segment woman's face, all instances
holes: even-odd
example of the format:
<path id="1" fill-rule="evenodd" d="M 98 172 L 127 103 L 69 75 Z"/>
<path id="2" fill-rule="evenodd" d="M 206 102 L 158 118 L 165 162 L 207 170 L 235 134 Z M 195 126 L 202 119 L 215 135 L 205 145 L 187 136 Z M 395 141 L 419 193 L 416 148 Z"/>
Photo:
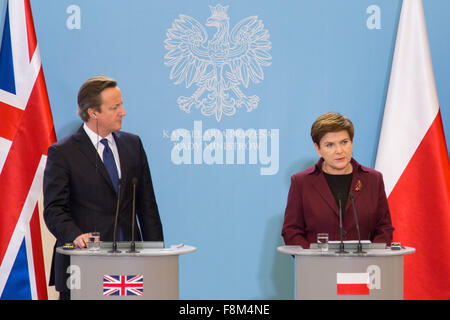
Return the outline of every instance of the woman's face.
<path id="1" fill-rule="evenodd" d="M 320 141 L 319 145 L 315 144 L 316 151 L 324 160 L 322 168 L 324 172 L 331 174 L 348 174 L 352 172 L 352 166 L 350 162 L 352 155 L 352 142 L 347 130 L 344 130 L 336 132 L 330 132 L 324 135 Z"/>

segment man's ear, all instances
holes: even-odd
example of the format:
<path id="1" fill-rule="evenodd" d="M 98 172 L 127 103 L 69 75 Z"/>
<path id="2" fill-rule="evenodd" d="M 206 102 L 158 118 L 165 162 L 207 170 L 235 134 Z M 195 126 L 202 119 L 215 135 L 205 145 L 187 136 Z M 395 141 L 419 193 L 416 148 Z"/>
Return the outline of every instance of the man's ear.
<path id="1" fill-rule="evenodd" d="M 97 111 L 93 108 L 89 108 L 88 107 L 87 112 L 90 118 L 92 118 L 96 119 L 97 117 Z"/>

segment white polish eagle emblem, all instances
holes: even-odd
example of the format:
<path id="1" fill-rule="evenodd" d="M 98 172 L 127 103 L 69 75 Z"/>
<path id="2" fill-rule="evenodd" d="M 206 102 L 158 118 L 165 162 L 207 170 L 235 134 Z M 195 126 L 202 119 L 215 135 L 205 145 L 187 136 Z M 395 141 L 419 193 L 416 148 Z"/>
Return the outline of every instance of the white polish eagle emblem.
<path id="1" fill-rule="evenodd" d="M 167 30 L 167 38 L 164 42 L 168 52 L 164 55 L 165 65 L 171 67 L 170 78 L 176 85 L 184 83 L 187 89 L 196 84 L 197 89 L 190 97 L 182 96 L 178 97 L 177 102 L 180 108 L 189 114 L 193 105 L 205 116 L 215 116 L 218 123 L 224 116 L 233 116 L 236 112 L 236 108 L 244 106 L 248 112 L 257 108 L 260 99 L 257 95 L 248 96 L 241 90 L 241 86 L 248 88 L 249 82 L 258 83 L 264 79 L 263 67 L 267 67 L 271 65 L 269 33 L 265 28 L 261 20 L 256 16 L 251 16 L 243 19 L 230 30 L 230 20 L 227 12 L 228 6 L 218 5 L 210 7 L 211 15 L 207 20 L 205 26 L 218 28 L 212 38 L 208 40 L 208 34 L 203 25 L 193 18 L 182 14 L 172 23 L 172 27 Z"/>

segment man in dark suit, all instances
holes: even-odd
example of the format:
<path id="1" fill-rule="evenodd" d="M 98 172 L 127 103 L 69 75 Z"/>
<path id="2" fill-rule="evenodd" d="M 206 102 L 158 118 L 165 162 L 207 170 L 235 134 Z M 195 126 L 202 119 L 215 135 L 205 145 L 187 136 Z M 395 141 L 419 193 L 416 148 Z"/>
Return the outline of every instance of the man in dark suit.
<path id="1" fill-rule="evenodd" d="M 136 183 L 136 213 L 138 222 L 135 226 L 135 234 L 138 240 L 151 241 L 163 241 L 163 232 L 146 155 L 139 137 L 129 133 L 119 131 L 122 125 L 122 117 L 126 115 L 123 105 L 121 92 L 115 80 L 105 76 L 97 76 L 86 81 L 78 91 L 78 112 L 84 123 L 77 132 L 51 146 L 48 150 L 48 157 L 44 175 L 44 219 L 49 229 L 56 238 L 55 248 L 71 241 L 79 248 L 85 248 L 91 231 L 99 231 L 102 241 L 113 241 L 113 235 L 117 198 L 121 197 L 118 218 L 118 240 L 131 240 L 133 189 L 133 183 Z M 55 285 L 62 299 L 70 297 L 66 284 L 69 256 L 58 254 L 54 250 L 50 280 L 50 285 Z"/>

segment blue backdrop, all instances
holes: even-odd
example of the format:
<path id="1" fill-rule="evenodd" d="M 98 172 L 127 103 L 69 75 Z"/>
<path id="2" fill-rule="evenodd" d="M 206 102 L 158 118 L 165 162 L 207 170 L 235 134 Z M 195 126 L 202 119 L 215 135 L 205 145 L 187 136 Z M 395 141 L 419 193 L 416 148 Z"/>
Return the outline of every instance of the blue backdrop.
<path id="1" fill-rule="evenodd" d="M 126 114 L 122 129 L 141 135 L 148 156 L 167 245 L 182 243 L 197 246 L 197 252 L 180 258 L 180 298 L 185 299 L 290 299 L 294 297 L 293 259 L 276 251 L 283 242 L 280 234 L 291 175 L 315 163 L 317 157 L 308 132 L 312 123 L 321 113 L 333 110 L 343 113 L 352 119 L 355 126 L 354 157 L 364 165 L 374 167 L 401 4 L 401 0 L 357 0 L 225 1 L 217 8 L 218 1 L 78 0 L 31 1 L 42 61 L 58 139 L 75 132 L 81 122 L 77 115 L 76 95 L 81 84 L 92 75 L 105 74 L 116 79 L 122 91 Z M 446 136 L 450 138 L 450 22 L 448 18 L 450 2 L 446 0 L 423 0 L 438 93 Z M 217 68 L 219 59 L 233 54 L 238 58 L 241 53 L 226 46 L 223 40 L 228 39 L 232 46 L 239 37 L 252 51 L 232 68 Z M 217 33 L 228 16 L 230 34 L 240 22 L 248 28 L 225 39 Z M 189 113 L 182 109 L 179 103 L 195 96 Z M 227 80 L 221 84 L 209 78 L 215 71 Z M 259 21 L 242 21 L 256 15 Z M 168 51 L 181 43 L 180 50 Z M 176 83 L 179 77 L 190 82 Z M 192 63 L 192 68 L 182 69 Z M 189 49 L 197 45 L 197 51 Z"/>

